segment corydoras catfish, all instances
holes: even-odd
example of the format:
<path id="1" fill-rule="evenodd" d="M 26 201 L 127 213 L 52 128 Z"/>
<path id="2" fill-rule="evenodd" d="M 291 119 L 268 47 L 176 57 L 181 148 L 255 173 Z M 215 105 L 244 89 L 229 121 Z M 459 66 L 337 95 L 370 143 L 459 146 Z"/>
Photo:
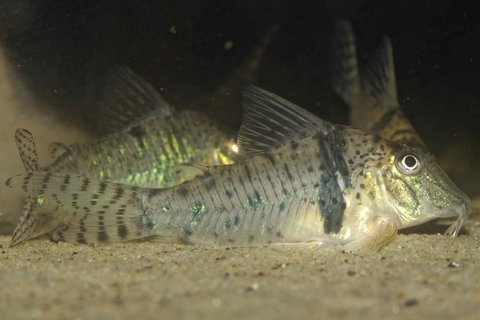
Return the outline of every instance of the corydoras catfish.
<path id="1" fill-rule="evenodd" d="M 236 146 L 232 139 L 219 129 L 216 124 L 203 113 L 191 110 L 175 111 L 150 84 L 125 66 L 115 66 L 107 75 L 103 89 L 97 123 L 98 129 L 107 134 L 104 138 L 89 144 L 68 146 L 59 148 L 65 152 L 51 164 L 42 169 L 48 171 L 83 175 L 96 179 L 107 180 L 146 187 L 169 187 L 182 182 L 182 178 L 173 174 L 172 168 L 176 165 L 190 163 L 208 165 L 231 164 L 236 160 Z M 245 59 L 226 79 L 213 94 L 196 102 L 194 108 L 213 109 L 232 107 L 232 96 L 239 96 L 244 86 L 252 81 L 266 49 L 270 44 L 278 29 L 276 24 L 267 29 Z M 18 145 L 22 145 L 22 139 L 33 140 L 27 131 L 17 137 Z"/>
<path id="2" fill-rule="evenodd" d="M 175 165 L 185 163 L 201 163 L 207 165 L 229 164 L 234 162 L 235 152 L 231 149 L 234 145 L 232 139 L 219 129 L 214 122 L 201 112 L 189 110 L 175 111 L 150 84 L 126 67 L 117 66 L 110 71 L 102 101 L 103 126 L 108 135 L 90 143 L 67 146 L 63 148 L 63 153 L 53 162 L 41 169 L 52 172 L 82 175 L 101 180 L 106 180 L 147 187 L 168 187 L 182 182 L 181 177 L 174 176 L 171 168 Z M 31 136 L 23 130 L 18 130 L 15 138 L 21 152 L 24 139 L 31 140 Z"/>
<path id="3" fill-rule="evenodd" d="M 214 122 L 201 112 L 189 110 L 175 111 L 160 95 L 153 87 L 128 68 L 117 66 L 110 71 L 104 91 L 104 97 L 101 101 L 103 118 L 104 131 L 109 133 L 100 139 L 87 143 L 60 147 L 61 153 L 52 163 L 43 167 L 39 167 L 35 144 L 31 133 L 24 129 L 17 129 L 15 139 L 22 160 L 27 171 L 46 171 L 54 173 L 81 175 L 99 180 L 106 180 L 146 187 L 169 187 L 183 182 L 184 178 L 174 172 L 173 167 L 180 164 L 191 163 L 199 163 L 207 165 L 216 165 L 233 163 L 236 155 L 234 141 L 218 128 Z M 14 231 L 12 245 L 22 242 L 36 227 L 36 212 L 44 210 L 42 202 L 28 193 L 20 216 L 20 222 Z M 17 229 L 21 225 L 23 230 Z"/>
<path id="4" fill-rule="evenodd" d="M 97 117 L 98 129 L 108 135 L 89 144 L 65 146 L 59 143 L 53 144 L 55 153 L 61 152 L 54 162 L 40 170 L 58 173 L 79 174 L 95 179 L 102 179 L 146 187 L 168 187 L 181 183 L 185 178 L 173 172 L 174 166 L 187 163 L 200 163 L 206 165 L 226 164 L 234 162 L 236 157 L 236 144 L 202 113 L 188 110 L 176 112 L 150 84 L 126 67 L 115 66 L 107 75 L 105 85 L 102 90 L 103 97 L 100 102 L 101 109 Z M 260 41 L 246 59 L 207 101 L 199 102 L 206 107 L 220 104 L 226 109 L 235 99 L 225 99 L 226 96 L 236 96 L 247 82 L 251 81 L 266 49 L 274 36 L 279 26 L 273 26 L 261 37 Z M 45 210 L 41 207 L 43 203 L 34 196 L 27 194 L 20 219 L 14 231 L 11 246 L 20 243 L 30 236 L 36 227 L 37 218 L 35 210 Z M 19 129 L 14 136 L 27 172 L 39 170 L 37 153 L 32 134 L 24 129 Z"/>
<path id="5" fill-rule="evenodd" d="M 164 241 L 176 241 L 180 239 L 195 244 L 251 246 L 275 243 L 342 244 L 349 250 L 376 251 L 392 240 L 399 229 L 423 223 L 432 219 L 458 217 L 446 232 L 455 237 L 470 214 L 470 199 L 454 185 L 430 156 L 418 150 L 380 137 L 371 133 L 345 126 L 333 125 L 297 106 L 271 93 L 255 87 L 249 87 L 244 94 L 244 116 L 238 139 L 242 160 L 236 164 L 210 167 L 194 166 L 181 168 L 190 179 L 184 183 L 167 189 L 143 188 L 69 175 L 63 176 L 49 172 L 33 172 L 10 178 L 6 185 L 37 195 L 50 210 L 38 216 L 41 233 L 48 233 L 53 240 L 77 243 L 90 243 L 124 241 L 155 236 Z"/>
<path id="6" fill-rule="evenodd" d="M 350 124 L 355 127 L 371 131 L 387 139 L 414 147 L 426 152 L 427 148 L 400 107 L 397 95 L 394 65 L 391 40 L 386 36 L 383 37 L 382 43 L 376 54 L 369 62 L 365 68 L 360 72 L 358 67 L 355 37 L 350 23 L 345 20 L 338 20 L 333 38 L 331 71 L 333 90 L 346 102 L 350 110 Z"/>

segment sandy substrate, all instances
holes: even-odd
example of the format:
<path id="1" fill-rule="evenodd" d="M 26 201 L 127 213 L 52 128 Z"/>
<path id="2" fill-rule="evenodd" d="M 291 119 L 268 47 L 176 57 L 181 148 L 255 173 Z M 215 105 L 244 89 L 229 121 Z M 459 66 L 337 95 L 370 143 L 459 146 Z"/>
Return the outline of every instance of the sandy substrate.
<path id="1" fill-rule="evenodd" d="M 317 249 L 282 247 L 248 248 L 214 248 L 150 242 L 140 242 L 95 246 L 82 246 L 51 242 L 46 239 L 33 240 L 17 248 L 8 248 L 10 237 L 0 235 L 0 319 L 205 319 L 372 319 L 389 317 L 413 319 L 480 319 L 480 213 L 478 209 L 466 226 L 467 231 L 456 240 L 436 233 L 445 231 L 445 226 L 432 225 L 428 228 L 418 229 L 407 235 L 403 234 L 378 254 L 365 256 L 342 253 L 341 248 Z M 33 107 L 24 107 L 24 97 L 18 97 L 20 85 L 10 84 L 0 50 L 0 77 L 4 85 L 0 87 L 0 110 L 5 120 L 0 127 L 0 149 L 2 153 L 0 160 L 0 215 L 0 233 L 11 230 L 21 207 L 23 195 L 16 195 L 3 186 L 3 181 L 12 175 L 23 171 L 13 139 L 13 132 L 18 127 L 25 127 L 34 132 L 38 142 L 41 160 L 47 160 L 46 145 L 60 138 L 65 143 L 87 139 L 82 133 L 65 124 L 59 124 L 51 114 L 39 112 Z M 480 207 L 478 199 L 475 206 Z"/>
<path id="2" fill-rule="evenodd" d="M 314 249 L 283 247 L 247 248 L 213 248 L 151 242 L 140 242 L 95 246 L 85 246 L 51 242 L 46 239 L 34 240 L 14 249 L 8 248 L 9 237 L 0 237 L 0 312 L 2 319 L 119 319 L 124 318 L 153 319 L 341 319 L 377 319 L 387 317 L 414 319 L 480 319 L 480 213 L 477 209 L 465 228 L 467 232 L 455 239 L 438 234 L 431 230 L 445 230 L 445 225 L 433 225 L 422 234 L 401 234 L 387 248 L 376 254 L 363 256 L 343 253 L 340 248 Z"/>

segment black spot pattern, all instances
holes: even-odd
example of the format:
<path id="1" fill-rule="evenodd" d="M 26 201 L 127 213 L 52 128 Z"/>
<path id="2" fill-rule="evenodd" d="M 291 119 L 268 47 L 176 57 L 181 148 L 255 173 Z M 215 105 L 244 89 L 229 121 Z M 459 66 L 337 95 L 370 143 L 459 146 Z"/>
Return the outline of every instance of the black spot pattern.
<path id="1" fill-rule="evenodd" d="M 322 216 L 324 219 L 324 231 L 326 234 L 337 233 L 341 230 L 346 204 L 343 197 L 343 193 L 338 180 L 339 176 L 343 181 L 346 188 L 351 186 L 350 178 L 347 164 L 343 156 L 346 142 L 342 131 L 333 130 L 331 134 L 327 137 L 320 136 L 318 140 L 321 149 L 325 151 L 325 169 L 321 174 L 318 199 Z"/>
<path id="2" fill-rule="evenodd" d="M 143 140 L 144 137 L 146 133 L 144 129 L 141 126 L 137 125 L 131 128 L 128 133 L 135 138 L 136 138 L 138 145 L 141 149 L 144 149 L 145 147 Z"/>

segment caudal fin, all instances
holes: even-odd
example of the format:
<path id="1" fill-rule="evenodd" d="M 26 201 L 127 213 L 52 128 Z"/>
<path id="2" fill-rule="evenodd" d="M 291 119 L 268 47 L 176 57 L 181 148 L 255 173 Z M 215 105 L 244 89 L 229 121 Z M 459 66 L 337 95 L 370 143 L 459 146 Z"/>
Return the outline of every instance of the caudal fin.
<path id="1" fill-rule="evenodd" d="M 36 197 L 31 196 L 27 195 L 23 206 L 21 215 L 14 230 L 10 246 L 12 247 L 20 244 L 30 238 L 37 224 L 38 217 L 34 212 L 36 205 Z"/>
<path id="2" fill-rule="evenodd" d="M 360 92 L 360 82 L 356 48 L 356 40 L 350 23 L 347 20 L 341 19 L 337 21 L 334 34 L 332 38 L 331 57 L 330 71 L 333 90 L 344 100 L 346 104 L 351 105 L 355 96 Z"/>
<path id="3" fill-rule="evenodd" d="M 385 138 L 421 149 L 426 150 L 425 145 L 412 126 L 400 108 L 397 95 L 392 44 L 388 37 L 384 36 L 382 42 L 375 55 L 360 72 L 358 67 L 355 39 L 351 24 L 345 20 L 339 20 L 333 37 L 332 52 L 331 75 L 333 89 L 345 102 L 349 106 L 350 114 L 350 125 L 371 131 Z"/>
<path id="4" fill-rule="evenodd" d="M 67 175 L 58 175 L 47 172 L 28 172 L 28 173 L 12 177 L 6 181 L 6 185 L 12 188 L 20 189 L 29 194 L 37 195 L 37 200 L 51 209 L 37 215 L 37 224 L 50 227 L 43 229 L 45 233 L 49 233 L 53 240 L 84 244 L 89 243 L 124 241 L 141 238 L 150 235 L 148 225 L 142 207 L 143 202 L 142 189 L 132 186 L 124 185 L 106 181 L 95 181 L 86 177 Z M 29 226 L 31 219 L 20 219 L 16 231 L 12 245 L 16 245 L 30 238 L 31 230 Z"/>
<path id="5" fill-rule="evenodd" d="M 385 110 L 399 109 L 399 105 L 397 95 L 392 46 L 390 39 L 386 36 L 383 36 L 382 42 L 375 55 L 369 62 L 366 67 L 362 72 L 361 77 L 361 86 L 363 93 L 373 100 L 375 106 Z"/>
<path id="6" fill-rule="evenodd" d="M 355 112 L 351 109 L 359 108 L 362 112 L 367 114 L 375 111 L 379 113 L 393 109 L 398 108 L 398 106 L 392 48 L 391 43 L 388 37 L 384 37 L 381 45 L 376 54 L 369 62 L 365 68 L 364 67 L 360 73 L 358 63 L 355 36 L 351 24 L 346 20 L 342 19 L 337 22 L 332 40 L 331 59 L 331 72 L 332 86 L 335 92 L 349 105 L 351 112 Z"/>
<path id="7" fill-rule="evenodd" d="M 11 247 L 20 244 L 31 236 L 37 224 L 37 217 L 34 212 L 37 200 L 34 195 L 28 194 L 25 200 L 19 220 L 12 236 Z M 15 131 L 15 135 L 14 137 L 19 153 L 21 159 L 26 171 L 31 171 L 38 170 L 38 154 L 33 136 L 27 129 L 19 128 Z"/>
<path id="8" fill-rule="evenodd" d="M 38 170 L 38 155 L 35 142 L 32 134 L 27 130 L 22 128 L 18 128 L 15 132 L 14 138 L 23 164 L 27 172 L 28 171 L 34 171 Z"/>

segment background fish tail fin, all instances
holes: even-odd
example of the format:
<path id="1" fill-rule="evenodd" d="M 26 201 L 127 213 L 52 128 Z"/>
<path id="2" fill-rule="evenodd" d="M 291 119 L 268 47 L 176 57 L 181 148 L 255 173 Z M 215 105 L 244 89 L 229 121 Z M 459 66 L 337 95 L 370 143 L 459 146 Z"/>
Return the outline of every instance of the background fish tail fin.
<path id="1" fill-rule="evenodd" d="M 15 131 L 15 142 L 19 151 L 20 157 L 27 172 L 30 171 L 34 171 L 38 170 L 38 155 L 36 145 L 34 141 L 33 135 L 27 129 L 20 128 Z"/>
<path id="2" fill-rule="evenodd" d="M 274 39 L 277 33 L 280 28 L 280 24 L 274 24 L 266 29 L 264 33 L 245 58 L 232 72 L 227 75 L 221 85 L 216 88 L 212 96 L 208 98 L 208 114 L 214 114 L 217 118 L 217 123 L 221 124 L 224 129 L 235 125 L 228 117 L 219 115 L 217 111 L 219 108 L 223 110 L 229 110 L 235 112 L 241 100 L 241 94 L 243 89 L 249 84 L 253 83 L 258 72 L 259 66 L 268 48 Z M 225 115 L 229 113 L 227 111 Z"/>
<path id="3" fill-rule="evenodd" d="M 331 58 L 330 71 L 333 90 L 349 105 L 351 105 L 352 101 L 360 90 L 360 83 L 355 38 L 351 25 L 346 19 L 341 19 L 336 22 L 334 34 L 332 40 Z"/>
<path id="4" fill-rule="evenodd" d="M 143 202 L 141 194 L 143 189 L 132 186 L 124 185 L 106 181 L 95 181 L 86 177 L 67 175 L 56 175 L 49 172 L 29 172 L 29 173 L 13 177 L 7 180 L 7 186 L 25 191 L 29 194 L 36 194 L 42 205 L 51 209 L 39 214 L 44 224 L 48 220 L 49 229 L 43 228 L 44 232 L 50 234 L 53 240 L 75 243 L 94 243 L 132 240 L 150 236 L 152 227 L 142 210 Z M 23 241 L 28 239 L 32 233 L 24 232 L 29 229 L 29 219 L 21 219 L 16 229 L 19 230 L 14 238 Z"/>
<path id="5" fill-rule="evenodd" d="M 10 245 L 12 247 L 16 246 L 22 243 L 30 238 L 36 226 L 38 218 L 34 213 L 34 210 L 36 206 L 36 198 L 32 196 L 28 195 L 24 202 L 21 215 L 13 232 L 12 239 Z"/>
<path id="6" fill-rule="evenodd" d="M 370 102 L 364 107 L 368 107 L 369 117 L 363 128 L 370 130 L 390 140 L 418 148 L 423 151 L 427 151 L 426 146 L 414 128 L 401 109 L 398 101 L 394 66 L 392 45 L 390 39 L 386 36 L 384 36 L 380 47 L 374 57 L 363 71 L 361 77 L 361 85 L 363 94 L 367 97 Z"/>
<path id="7" fill-rule="evenodd" d="M 244 86 L 250 83 L 254 80 L 258 68 L 264 56 L 267 49 L 270 45 L 278 31 L 280 26 L 276 24 L 268 28 L 261 37 L 258 42 L 248 54 L 242 63 L 231 73 L 220 87 L 218 87 L 214 94 L 214 98 L 220 95 L 240 95 L 241 92 Z"/>
<path id="8" fill-rule="evenodd" d="M 30 237 L 36 226 L 37 221 L 37 217 L 34 212 L 36 205 L 36 197 L 28 193 L 24 203 L 20 217 L 16 227 L 13 232 L 11 244 L 12 247 L 21 243 Z M 36 145 L 32 133 L 27 130 L 19 127 L 15 132 L 14 138 L 24 167 L 27 172 L 38 170 L 38 155 Z"/>
<path id="9" fill-rule="evenodd" d="M 386 36 L 384 36 L 380 47 L 377 51 L 376 55 L 371 59 L 366 67 L 362 72 L 361 79 L 361 87 L 365 94 L 376 101 L 376 105 L 381 107 L 386 110 L 398 109 L 399 105 L 397 95 L 395 75 L 394 66 L 392 45 L 390 39 Z"/>

